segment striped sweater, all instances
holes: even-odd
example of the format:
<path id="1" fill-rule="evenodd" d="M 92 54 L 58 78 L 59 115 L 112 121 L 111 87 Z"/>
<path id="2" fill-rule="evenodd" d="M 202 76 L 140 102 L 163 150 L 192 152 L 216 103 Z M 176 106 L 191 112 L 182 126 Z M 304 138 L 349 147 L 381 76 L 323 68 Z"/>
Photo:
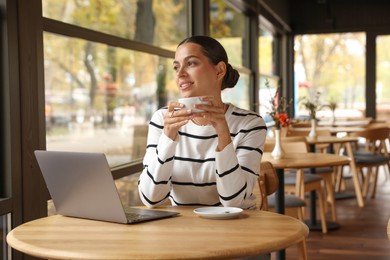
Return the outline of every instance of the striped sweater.
<path id="1" fill-rule="evenodd" d="M 217 151 L 218 138 L 215 130 L 211 125 L 205 126 L 196 125 L 191 121 L 180 129 L 177 138 L 173 141 L 163 133 L 163 118 L 168 108 L 162 108 L 155 112 L 150 122 L 148 136 L 146 153 L 143 161 L 144 167 L 139 180 L 138 188 L 142 202 L 149 207 L 155 207 L 164 203 L 170 198 L 172 205 L 187 206 L 228 206 L 244 208 L 254 208 L 256 203 L 256 198 L 252 193 L 253 189 L 257 182 L 266 134 L 266 127 L 264 121 L 257 113 L 239 108 L 231 104 L 225 114 L 230 131 L 232 142 L 221 151 Z"/>

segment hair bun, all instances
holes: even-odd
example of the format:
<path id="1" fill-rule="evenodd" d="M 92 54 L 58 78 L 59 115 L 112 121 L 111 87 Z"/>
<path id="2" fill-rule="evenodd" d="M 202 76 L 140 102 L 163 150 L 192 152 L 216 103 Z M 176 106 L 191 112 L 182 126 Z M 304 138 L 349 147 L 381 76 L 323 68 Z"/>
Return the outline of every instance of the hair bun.
<path id="1" fill-rule="evenodd" d="M 236 84 L 240 76 L 239 72 L 235 69 L 229 64 L 227 64 L 226 73 L 224 78 L 223 83 L 222 89 L 229 88 L 233 88 Z"/>

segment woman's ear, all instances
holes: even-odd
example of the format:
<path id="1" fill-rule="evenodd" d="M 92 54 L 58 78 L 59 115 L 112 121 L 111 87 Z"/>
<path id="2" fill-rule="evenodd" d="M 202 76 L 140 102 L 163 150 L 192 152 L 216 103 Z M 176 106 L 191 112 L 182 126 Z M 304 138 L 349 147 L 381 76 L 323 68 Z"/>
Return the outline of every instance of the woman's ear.
<path id="1" fill-rule="evenodd" d="M 226 72 L 226 67 L 227 67 L 225 62 L 221 61 L 216 65 L 217 78 L 220 79 L 221 79 L 225 76 Z"/>

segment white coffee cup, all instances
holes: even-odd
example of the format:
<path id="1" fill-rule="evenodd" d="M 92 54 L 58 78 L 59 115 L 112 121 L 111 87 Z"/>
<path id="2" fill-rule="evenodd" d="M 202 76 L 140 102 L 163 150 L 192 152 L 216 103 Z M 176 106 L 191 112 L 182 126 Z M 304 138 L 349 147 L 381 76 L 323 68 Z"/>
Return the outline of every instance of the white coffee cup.
<path id="1" fill-rule="evenodd" d="M 206 101 L 202 101 L 200 98 L 202 97 L 190 97 L 186 98 L 182 98 L 178 99 L 178 102 L 183 104 L 186 106 L 183 108 L 187 109 L 191 109 L 193 113 L 194 112 L 204 112 L 204 110 L 194 108 L 194 105 L 197 104 L 208 104 L 208 102 Z"/>

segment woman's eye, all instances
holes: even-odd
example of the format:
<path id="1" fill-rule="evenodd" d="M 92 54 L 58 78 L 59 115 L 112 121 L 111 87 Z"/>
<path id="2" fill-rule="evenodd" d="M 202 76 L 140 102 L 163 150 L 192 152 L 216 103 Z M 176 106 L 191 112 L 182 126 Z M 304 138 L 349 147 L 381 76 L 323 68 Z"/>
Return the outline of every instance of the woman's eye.
<path id="1" fill-rule="evenodd" d="M 179 70 L 179 66 L 173 66 L 173 70 L 177 72 Z"/>

